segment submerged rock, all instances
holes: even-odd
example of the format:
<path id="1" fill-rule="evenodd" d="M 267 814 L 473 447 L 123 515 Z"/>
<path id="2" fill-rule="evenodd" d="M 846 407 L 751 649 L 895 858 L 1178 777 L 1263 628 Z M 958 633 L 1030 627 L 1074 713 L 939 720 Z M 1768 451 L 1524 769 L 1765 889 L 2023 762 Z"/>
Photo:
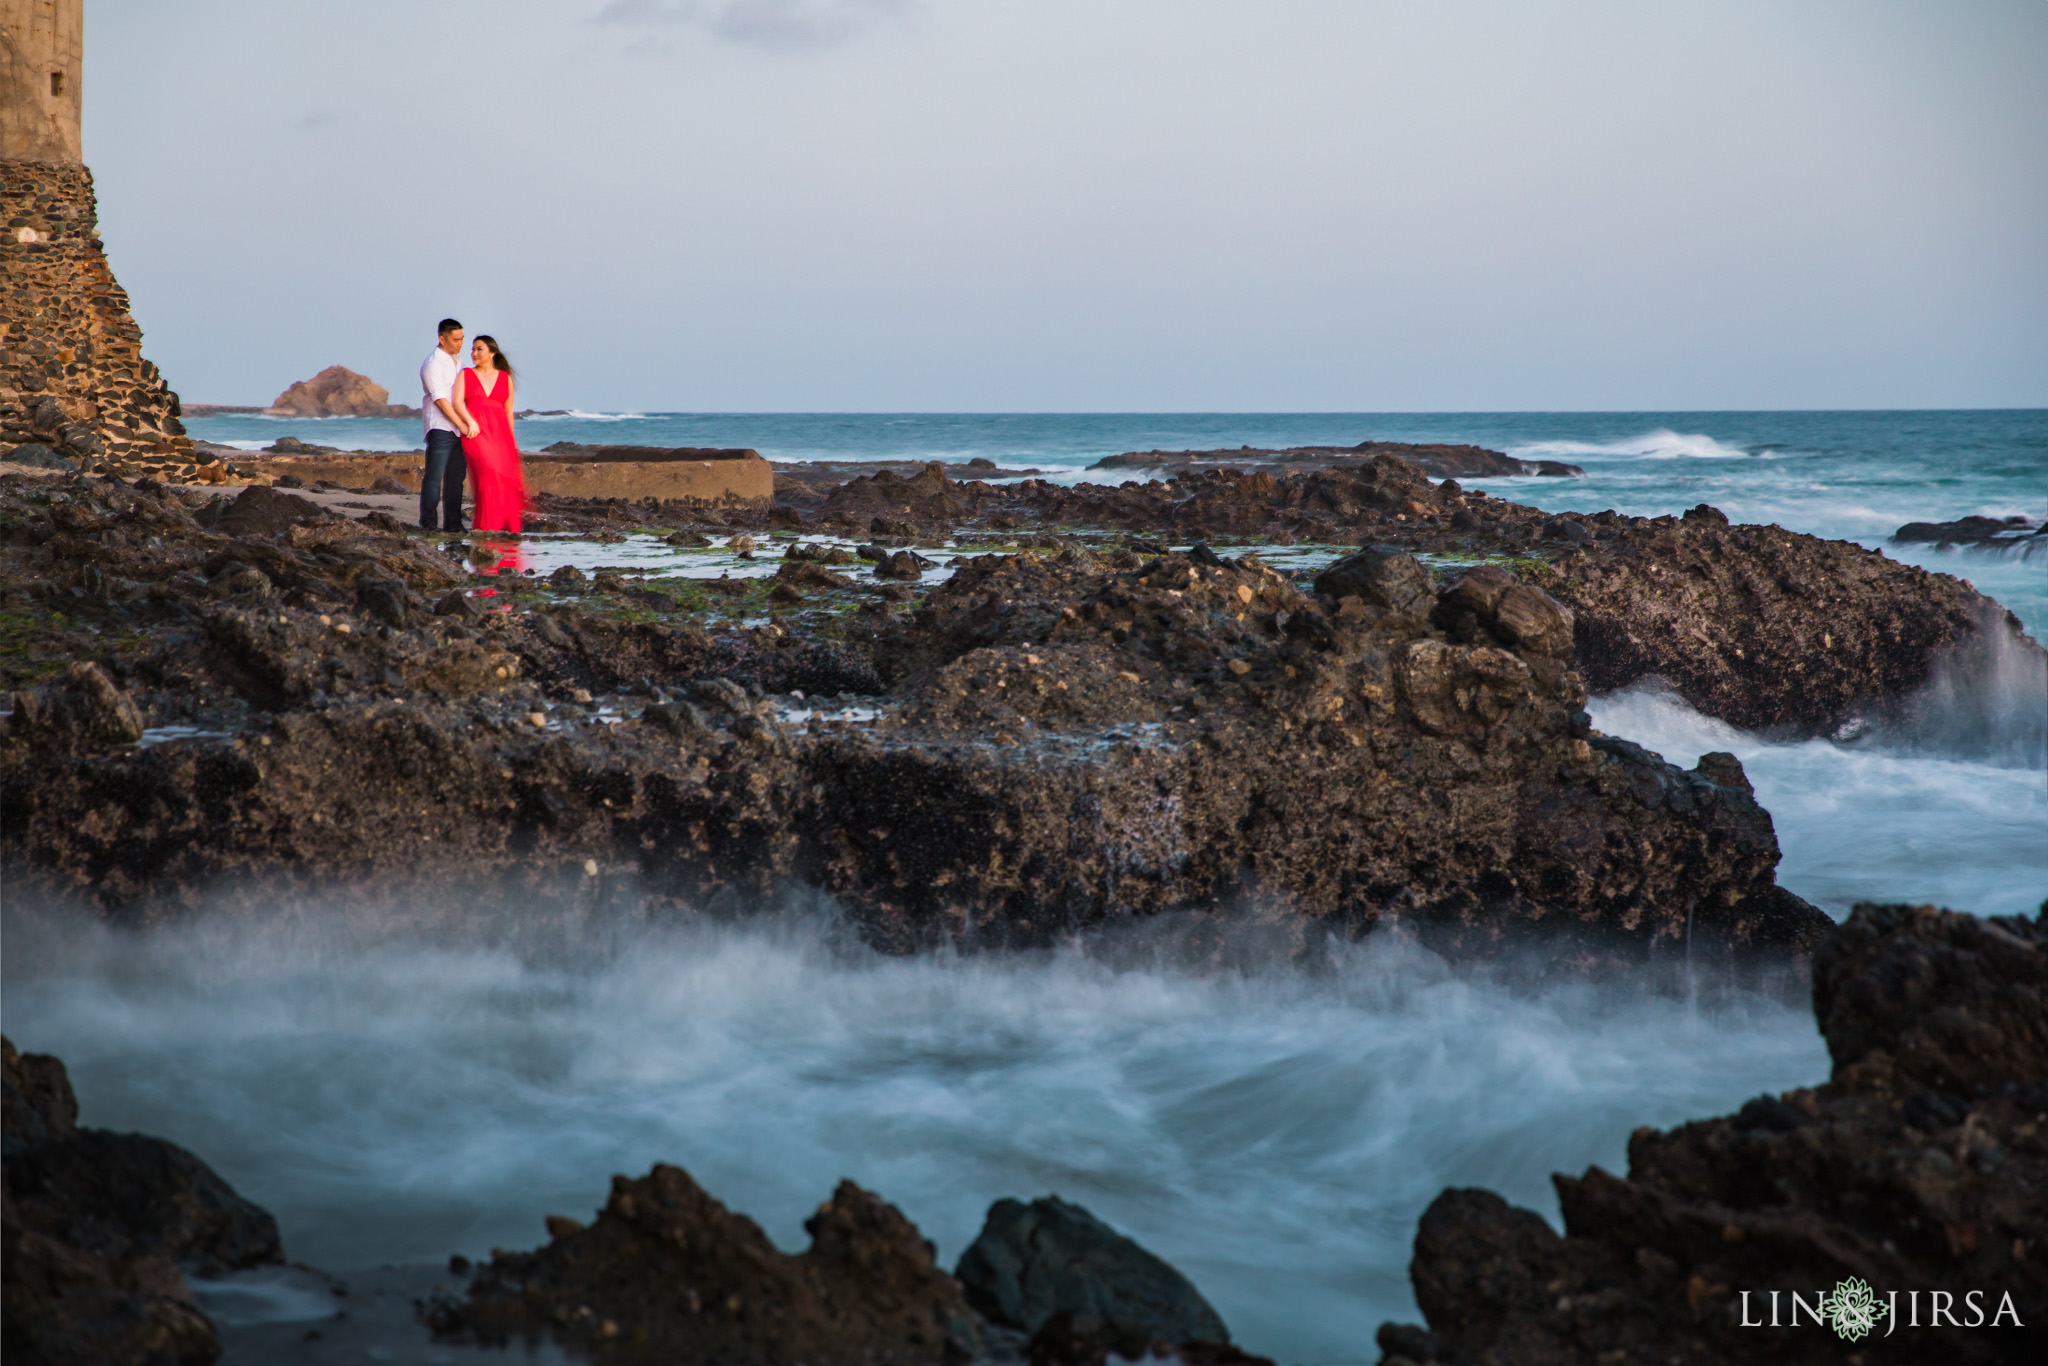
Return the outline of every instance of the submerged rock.
<path id="1" fill-rule="evenodd" d="M 1733 1116 L 1631 1135 L 1626 1180 L 1594 1167 L 1578 1178 L 1555 1176 L 1566 1232 L 1486 1191 L 1446 1190 L 1421 1218 L 1410 1275 L 1428 1326 L 1388 1325 L 1379 1333 L 1384 1363 L 1561 1363 L 1608 1359 L 1700 1362 L 1811 1361 L 1862 1348 L 1891 1360 L 1957 1363 L 2035 1360 L 2048 1302 L 2039 1256 L 2048 1201 L 2048 920 L 1983 919 L 1925 907 L 1861 905 L 1813 956 L 1814 1007 L 1835 1066 L 1827 1085 L 1754 1100 Z M 1811 1307 L 1859 1282 L 1874 1292 L 1878 1316 L 1843 1343 Z M 1804 1324 L 1788 1307 L 1796 1294 L 1809 1306 Z"/>

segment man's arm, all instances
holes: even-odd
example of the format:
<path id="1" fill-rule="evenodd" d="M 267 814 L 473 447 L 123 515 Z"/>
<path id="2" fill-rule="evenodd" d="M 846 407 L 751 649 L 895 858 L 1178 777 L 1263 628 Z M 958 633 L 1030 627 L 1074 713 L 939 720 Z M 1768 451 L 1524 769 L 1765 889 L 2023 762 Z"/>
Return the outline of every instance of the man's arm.
<path id="1" fill-rule="evenodd" d="M 456 425 L 458 432 L 467 437 L 474 437 L 480 431 L 480 427 L 470 415 L 460 395 L 459 384 L 451 389 L 450 399 L 446 400 L 436 399 L 437 403 Z M 452 400 L 453 407 L 448 406 Z"/>
<path id="2" fill-rule="evenodd" d="M 436 358 L 431 356 L 423 372 L 424 387 L 429 398 L 454 426 L 458 433 L 465 436 L 475 436 L 474 424 L 462 407 L 455 390 L 460 383 L 460 369 L 450 364 L 444 367 L 436 364 Z"/>

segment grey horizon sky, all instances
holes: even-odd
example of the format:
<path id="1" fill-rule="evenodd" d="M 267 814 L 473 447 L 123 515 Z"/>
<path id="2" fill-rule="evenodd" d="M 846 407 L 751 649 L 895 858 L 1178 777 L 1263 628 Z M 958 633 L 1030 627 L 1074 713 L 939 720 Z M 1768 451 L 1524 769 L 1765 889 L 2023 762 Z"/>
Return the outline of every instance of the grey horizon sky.
<path id="1" fill-rule="evenodd" d="M 505 0 L 486 6 L 403 0 L 88 0 L 84 135 L 109 252 L 158 363 L 189 402 L 261 402 L 330 363 L 365 371 L 407 403 L 442 313 L 497 336 L 522 371 L 524 403 L 612 410 L 1338 411 L 2043 406 L 2048 400 L 2048 11 L 2042 0 L 1383 3 L 1356 0 Z"/>

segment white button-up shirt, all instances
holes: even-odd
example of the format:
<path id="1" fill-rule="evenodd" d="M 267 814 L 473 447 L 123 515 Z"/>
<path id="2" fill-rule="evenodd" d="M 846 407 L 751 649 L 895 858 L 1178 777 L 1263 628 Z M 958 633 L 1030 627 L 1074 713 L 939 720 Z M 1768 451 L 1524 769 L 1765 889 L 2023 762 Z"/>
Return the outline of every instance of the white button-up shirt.
<path id="1" fill-rule="evenodd" d="M 461 368 L 454 356 L 437 346 L 423 363 L 420 372 L 423 394 L 422 412 L 425 432 L 442 431 L 459 434 L 458 428 L 437 405 L 436 399 L 453 400 L 454 385 L 459 381 Z"/>

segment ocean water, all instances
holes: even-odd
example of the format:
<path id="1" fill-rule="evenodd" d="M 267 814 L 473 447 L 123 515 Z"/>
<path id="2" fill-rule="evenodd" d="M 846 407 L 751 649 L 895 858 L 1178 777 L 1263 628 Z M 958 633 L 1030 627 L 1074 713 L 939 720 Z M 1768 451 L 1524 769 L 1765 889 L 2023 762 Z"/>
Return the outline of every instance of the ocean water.
<path id="1" fill-rule="evenodd" d="M 1337 948 L 1311 966 L 1247 954 L 1231 971 L 1195 970 L 1172 953 L 1170 928 L 1050 954 L 886 959 L 860 949 L 825 905 L 802 899 L 783 916 L 747 925 L 659 924 L 559 905 L 495 923 L 443 903 L 375 914 L 287 904 L 265 921 L 213 919 L 128 935 L 48 922 L 10 902 L 0 1013 L 17 1044 L 68 1058 L 90 1123 L 160 1133 L 191 1146 L 279 1217 L 291 1256 L 335 1269 L 534 1245 L 546 1213 L 588 1214 L 613 1173 L 676 1161 L 786 1247 L 802 1246 L 801 1220 L 841 1175 L 878 1189 L 920 1223 L 950 1265 L 994 1199 L 1054 1192 L 1083 1203 L 1189 1272 L 1248 1348 L 1287 1362 L 1371 1362 L 1377 1322 L 1416 1316 L 1405 1273 L 1417 1215 L 1444 1185 L 1484 1185 L 1555 1218 L 1548 1173 L 1623 1164 L 1628 1131 L 1731 1110 L 1751 1095 L 1824 1079 L 1827 1054 L 1797 996 L 1532 985 L 1452 970 L 1396 938 Z M 1583 464 L 1587 478 L 1481 481 L 1489 491 L 1546 507 L 1665 514 L 1705 501 L 1750 520 L 1878 545 L 1902 521 L 2048 512 L 2048 415 L 2033 413 L 1052 416 L 724 415 L 551 419 L 564 438 L 754 446 L 772 457 L 988 459 L 1064 472 L 1119 450 L 1395 440 L 1465 441 Z M 2048 891 L 2048 698 L 2023 668 L 1993 667 L 1945 684 L 1921 732 L 1783 744 L 1738 732 L 1649 687 L 1594 700 L 1595 723 L 1688 765 L 1708 749 L 1740 754 L 1780 832 L 1783 882 L 1839 917 L 1860 899 L 1931 901 L 1978 913 L 2030 912 Z M 2048 558 L 1886 548 L 1991 591 L 2038 634 L 2048 620 Z M 193 421 L 195 435 L 265 443 L 286 431 L 329 445 L 410 444 L 412 425 L 232 418 Z"/>

